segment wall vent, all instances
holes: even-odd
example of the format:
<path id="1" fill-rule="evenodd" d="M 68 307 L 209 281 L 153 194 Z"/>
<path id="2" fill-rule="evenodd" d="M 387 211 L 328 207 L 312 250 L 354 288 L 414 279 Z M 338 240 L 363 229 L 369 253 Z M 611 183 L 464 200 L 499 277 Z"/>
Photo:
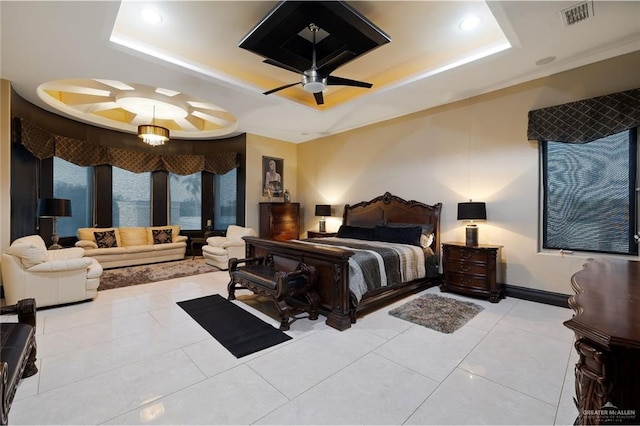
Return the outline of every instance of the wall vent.
<path id="1" fill-rule="evenodd" d="M 593 5 L 593 1 L 584 1 L 561 11 L 562 20 L 565 26 L 570 26 L 586 20 L 594 15 Z"/>

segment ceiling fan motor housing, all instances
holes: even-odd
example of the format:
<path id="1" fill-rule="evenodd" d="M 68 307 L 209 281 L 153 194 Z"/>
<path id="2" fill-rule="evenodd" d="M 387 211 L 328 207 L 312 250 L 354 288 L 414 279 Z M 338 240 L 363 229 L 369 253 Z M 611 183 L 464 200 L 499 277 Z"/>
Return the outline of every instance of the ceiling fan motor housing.
<path id="1" fill-rule="evenodd" d="M 302 85 L 304 90 L 310 93 L 315 93 L 322 92 L 326 88 L 327 84 L 327 78 L 322 76 L 318 74 L 317 70 L 313 69 L 310 69 L 304 72 L 302 80 Z"/>

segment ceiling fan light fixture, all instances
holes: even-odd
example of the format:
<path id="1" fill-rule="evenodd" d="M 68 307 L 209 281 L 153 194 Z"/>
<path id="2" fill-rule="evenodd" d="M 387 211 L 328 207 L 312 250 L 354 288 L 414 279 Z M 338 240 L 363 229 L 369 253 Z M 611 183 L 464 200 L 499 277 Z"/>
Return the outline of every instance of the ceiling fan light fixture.
<path id="1" fill-rule="evenodd" d="M 327 85 L 327 79 L 320 76 L 316 71 L 312 69 L 305 72 L 303 76 L 302 82 L 302 86 L 304 90 L 310 93 L 317 93 L 321 92 L 326 89 Z"/>

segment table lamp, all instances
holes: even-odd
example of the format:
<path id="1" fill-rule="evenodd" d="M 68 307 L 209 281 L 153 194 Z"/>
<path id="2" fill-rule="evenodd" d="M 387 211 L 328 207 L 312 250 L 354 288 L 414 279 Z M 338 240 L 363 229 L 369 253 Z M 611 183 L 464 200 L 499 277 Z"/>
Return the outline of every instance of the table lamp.
<path id="1" fill-rule="evenodd" d="M 472 202 L 471 200 L 468 202 L 458 203 L 457 219 L 471 221 L 466 227 L 466 237 L 465 244 L 468 246 L 478 246 L 478 230 L 477 225 L 472 221 L 482 220 L 486 220 L 486 204 L 483 202 Z"/>
<path id="2" fill-rule="evenodd" d="M 66 199 L 50 198 L 39 199 L 38 214 L 40 218 L 52 218 L 52 231 L 51 238 L 52 244 L 49 248 L 50 250 L 63 248 L 58 244 L 59 238 L 57 232 L 57 224 L 56 226 L 57 217 L 68 217 L 72 216 L 71 205 L 70 200 Z"/>
<path id="3" fill-rule="evenodd" d="M 321 216 L 321 218 L 319 222 L 319 232 L 326 232 L 326 221 L 325 217 L 327 216 L 331 216 L 331 205 L 316 205 L 315 208 L 315 216 Z"/>

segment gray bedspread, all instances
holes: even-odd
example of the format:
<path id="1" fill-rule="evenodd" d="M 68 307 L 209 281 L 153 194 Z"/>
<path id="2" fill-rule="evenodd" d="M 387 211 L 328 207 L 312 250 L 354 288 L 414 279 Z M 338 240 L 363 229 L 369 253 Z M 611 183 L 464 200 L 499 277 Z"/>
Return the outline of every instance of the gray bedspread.
<path id="1" fill-rule="evenodd" d="M 425 251 L 420 247 L 410 245 L 332 237 L 326 238 L 313 238 L 302 241 L 319 245 L 335 246 L 352 250 L 355 254 L 349 258 L 349 286 L 358 303 L 366 292 L 382 287 L 409 282 L 426 276 L 425 259 Z"/>

